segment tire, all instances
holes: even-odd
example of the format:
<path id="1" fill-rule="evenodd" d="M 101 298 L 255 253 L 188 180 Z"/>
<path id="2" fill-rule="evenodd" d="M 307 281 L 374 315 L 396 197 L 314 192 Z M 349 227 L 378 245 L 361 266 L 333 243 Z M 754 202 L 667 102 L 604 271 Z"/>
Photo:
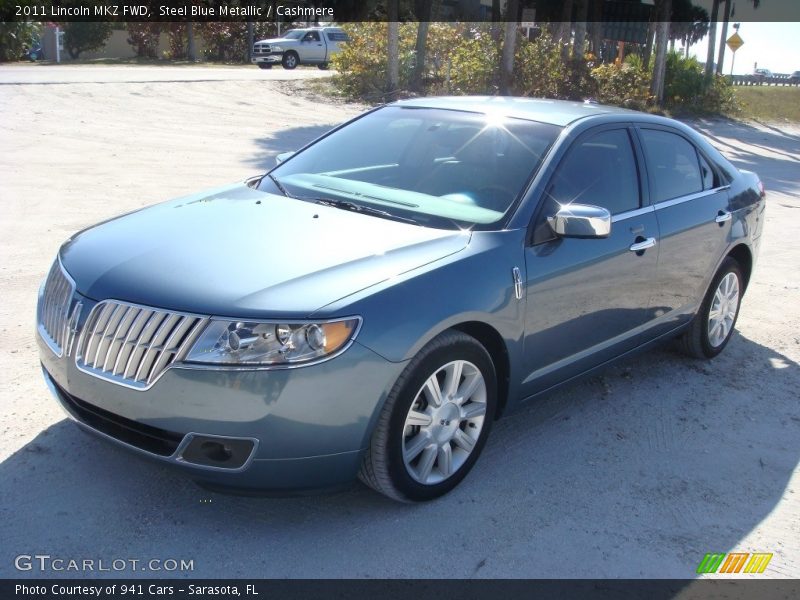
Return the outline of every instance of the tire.
<path id="1" fill-rule="evenodd" d="M 282 65 L 284 69 L 291 70 L 295 69 L 299 63 L 299 58 L 297 54 L 292 51 L 284 53 L 282 60 Z"/>
<path id="2" fill-rule="evenodd" d="M 259 68 L 262 69 L 271 69 L 273 65 L 269 63 L 257 63 Z"/>
<path id="3" fill-rule="evenodd" d="M 728 256 L 723 262 L 707 291 L 702 304 L 687 331 L 678 338 L 678 345 L 682 352 L 694 358 L 710 359 L 720 354 L 730 340 L 737 321 L 744 288 L 744 279 L 738 262 Z M 711 320 L 712 308 L 716 312 L 720 309 L 724 315 Z M 733 297 L 733 288 L 735 288 L 735 301 Z"/>
<path id="4" fill-rule="evenodd" d="M 321 63 L 317 65 L 318 69 L 323 70 L 328 70 L 329 68 L 329 63 L 325 62 L 326 63 Z"/>
<path id="5" fill-rule="evenodd" d="M 497 405 L 497 386 L 494 365 L 486 349 L 474 338 L 459 331 L 447 331 L 432 340 L 413 358 L 395 383 L 385 403 L 361 466 L 359 478 L 369 486 L 390 498 L 405 502 L 415 502 L 431 500 L 446 494 L 462 481 L 479 457 L 490 431 Z M 459 380 L 454 389 L 462 396 L 447 394 L 449 385 L 457 374 Z M 438 397 L 442 400 L 437 407 L 432 399 Z M 440 390 L 440 398 L 433 388 Z"/>

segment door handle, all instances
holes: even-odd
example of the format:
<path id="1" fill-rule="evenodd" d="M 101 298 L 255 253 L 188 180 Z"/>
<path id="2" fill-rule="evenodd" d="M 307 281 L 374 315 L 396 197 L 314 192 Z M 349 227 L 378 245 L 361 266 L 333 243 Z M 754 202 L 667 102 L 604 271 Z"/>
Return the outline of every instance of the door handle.
<path id="1" fill-rule="evenodd" d="M 723 223 L 732 219 L 732 214 L 725 210 L 720 210 L 717 215 L 715 219 L 715 223 Z"/>
<path id="2" fill-rule="evenodd" d="M 656 244 L 656 238 L 647 238 L 641 241 L 636 242 L 629 247 L 629 251 L 638 253 L 644 251 L 647 249 L 654 247 Z"/>

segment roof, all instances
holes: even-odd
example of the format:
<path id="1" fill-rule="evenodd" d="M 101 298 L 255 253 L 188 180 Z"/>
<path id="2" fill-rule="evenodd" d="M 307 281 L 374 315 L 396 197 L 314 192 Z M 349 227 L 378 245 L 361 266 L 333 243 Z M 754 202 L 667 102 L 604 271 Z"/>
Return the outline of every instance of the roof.
<path id="1" fill-rule="evenodd" d="M 605 114 L 625 114 L 643 116 L 639 112 L 626 109 L 589 102 L 583 102 L 502 96 L 457 96 L 453 97 L 429 97 L 398 101 L 394 105 L 408 107 L 446 109 L 482 113 L 498 113 L 506 117 L 526 119 L 555 125 L 563 127 L 579 119 L 591 116 Z"/>

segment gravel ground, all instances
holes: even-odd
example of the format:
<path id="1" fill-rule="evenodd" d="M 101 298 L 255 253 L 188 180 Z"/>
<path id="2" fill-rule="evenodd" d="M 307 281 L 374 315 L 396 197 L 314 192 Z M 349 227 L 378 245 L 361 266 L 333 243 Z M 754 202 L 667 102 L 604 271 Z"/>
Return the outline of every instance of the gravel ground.
<path id="1" fill-rule="evenodd" d="M 712 362 L 690 361 L 666 347 L 626 361 L 537 402 L 497 424 L 481 460 L 464 484 L 442 500 L 419 506 L 396 505 L 359 485 L 336 495 L 281 499 L 233 497 L 204 492 L 170 470 L 140 460 L 83 434 L 63 417 L 41 379 L 33 336 L 36 290 L 61 242 L 77 230 L 125 211 L 262 172 L 279 152 L 293 149 L 361 110 L 359 106 L 318 101 L 284 81 L 283 70 L 210 69 L 200 78 L 189 69 L 94 67 L 76 72 L 50 67 L 0 67 L 0 267 L 0 329 L 5 340 L 0 349 L 0 577 L 35 575 L 14 570 L 14 556 L 41 553 L 69 559 L 194 559 L 194 571 L 181 573 L 125 571 L 117 576 L 166 575 L 200 577 L 691 577 L 705 552 L 774 552 L 765 577 L 800 577 L 800 409 L 800 182 L 800 128 L 721 122 L 696 123 L 737 165 L 759 171 L 769 191 L 767 223 L 760 259 L 743 305 L 736 336 L 723 354 Z M 291 78 L 319 77 L 315 70 L 297 70 Z"/>

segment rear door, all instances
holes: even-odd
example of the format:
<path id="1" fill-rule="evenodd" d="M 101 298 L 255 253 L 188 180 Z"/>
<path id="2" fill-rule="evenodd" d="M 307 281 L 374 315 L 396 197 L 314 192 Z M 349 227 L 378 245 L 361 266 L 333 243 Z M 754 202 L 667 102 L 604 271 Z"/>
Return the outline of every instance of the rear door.
<path id="1" fill-rule="evenodd" d="M 302 60 L 305 62 L 322 62 L 326 60 L 326 50 L 325 43 L 322 38 L 320 32 L 315 30 L 307 32 L 301 41 L 302 49 Z"/>
<path id="2" fill-rule="evenodd" d="M 531 243 L 526 249 L 525 377 L 522 392 L 527 396 L 546 389 L 556 383 L 578 374 L 636 346 L 643 328 L 653 318 L 649 306 L 655 280 L 658 252 L 658 230 L 653 211 L 644 198 L 640 175 L 641 158 L 632 143 L 631 133 L 624 124 L 591 129 L 574 141 L 545 190 L 535 221 Z M 605 239 L 558 238 L 550 230 L 546 218 L 570 202 L 604 207 L 612 213 L 611 234 Z M 644 243 L 644 248 L 637 251 L 630 246 Z"/>
<path id="3" fill-rule="evenodd" d="M 709 280 L 729 237 L 732 223 L 729 202 L 728 186 L 722 175 L 689 138 L 673 128 L 641 125 L 637 130 L 646 160 L 651 196 L 660 232 L 660 254 L 653 307 L 660 316 L 649 335 L 658 336 L 689 321 L 705 292 Z"/>

